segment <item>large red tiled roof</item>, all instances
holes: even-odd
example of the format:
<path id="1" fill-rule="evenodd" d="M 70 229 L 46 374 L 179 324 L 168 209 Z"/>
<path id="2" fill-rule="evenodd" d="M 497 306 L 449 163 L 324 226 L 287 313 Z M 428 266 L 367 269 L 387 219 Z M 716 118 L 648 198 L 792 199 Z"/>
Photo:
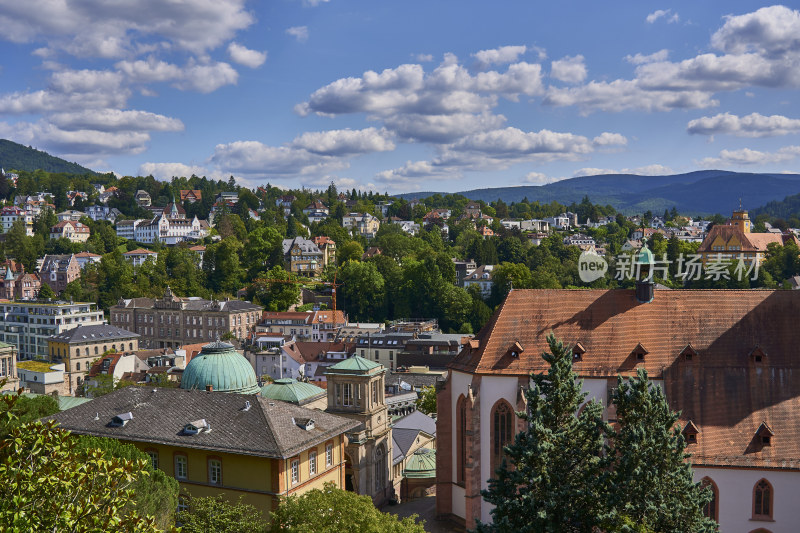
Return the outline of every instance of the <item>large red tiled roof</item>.
<path id="1" fill-rule="evenodd" d="M 670 408 L 681 412 L 682 426 L 691 420 L 698 429 L 697 443 L 688 445 L 695 464 L 715 465 L 800 468 L 800 329 L 796 325 L 800 310 L 800 291 L 740 290 L 657 290 L 652 303 L 638 303 L 632 290 L 513 290 L 484 328 L 450 365 L 450 369 L 480 374 L 524 375 L 547 370 L 548 365 L 540 356 L 547 348 L 546 337 L 550 332 L 569 345 L 580 343 L 582 353 L 573 368 L 583 378 L 607 378 L 614 387 L 617 375 L 633 375 L 638 365 L 646 368 L 651 378 L 662 379 Z M 762 446 L 754 434 L 763 421 L 776 432 L 770 446 Z M 644 361 L 637 360 L 637 345 L 645 350 Z M 691 361 L 681 354 L 692 352 Z M 761 354 L 761 362 L 756 362 L 755 354 Z"/>

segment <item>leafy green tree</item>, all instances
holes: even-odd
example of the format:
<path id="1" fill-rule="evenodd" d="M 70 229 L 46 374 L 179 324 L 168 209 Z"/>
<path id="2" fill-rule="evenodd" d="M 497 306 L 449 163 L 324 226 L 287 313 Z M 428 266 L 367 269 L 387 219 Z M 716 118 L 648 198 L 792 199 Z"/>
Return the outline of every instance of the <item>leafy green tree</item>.
<path id="1" fill-rule="evenodd" d="M 661 388 L 649 381 L 646 370 L 640 367 L 635 378 L 618 378 L 618 387 L 612 392 L 611 401 L 616 408 L 620 428 L 609 432 L 611 447 L 609 454 L 611 462 L 609 473 L 608 507 L 616 510 L 618 516 L 628 517 L 634 523 L 659 532 L 712 532 L 717 530 L 717 523 L 703 515 L 703 509 L 711 497 L 711 492 L 693 481 L 692 469 L 685 451 L 686 445 L 677 423 L 678 415 L 671 411 Z M 632 532 L 636 530 L 617 522 L 614 531 Z"/>
<path id="2" fill-rule="evenodd" d="M 15 427 L 32 422 L 39 419 L 59 412 L 59 403 L 53 396 L 46 395 L 30 396 L 19 396 L 14 403 L 6 402 L 0 403 L 0 437 L 5 437 Z"/>
<path id="3" fill-rule="evenodd" d="M 269 311 L 286 311 L 289 307 L 298 303 L 301 292 L 301 285 L 294 283 L 288 283 L 266 282 L 265 279 L 296 281 L 297 277 L 284 269 L 282 266 L 278 265 L 265 272 L 262 278 L 255 279 L 248 292 L 252 291 L 253 297 L 258 299 Z"/>
<path id="4" fill-rule="evenodd" d="M 207 273 L 210 290 L 220 293 L 235 294 L 240 287 L 246 271 L 242 267 L 239 255 L 243 247 L 240 241 L 234 237 L 230 236 L 217 243 L 208 246 L 203 261 L 203 270 Z"/>
<path id="5" fill-rule="evenodd" d="M 248 236 L 244 246 L 242 257 L 244 265 L 248 272 L 250 278 L 254 277 L 259 271 L 275 266 L 283 264 L 282 236 L 275 228 L 266 226 L 257 226 Z"/>
<path id="6" fill-rule="evenodd" d="M 434 386 L 424 386 L 418 392 L 418 397 L 416 401 L 416 408 L 427 415 L 435 414 L 437 412 L 436 395 L 436 391 Z"/>
<path id="7" fill-rule="evenodd" d="M 353 321 L 382 321 L 384 317 L 385 283 L 374 262 L 349 261 L 339 268 L 338 281 L 342 284 L 337 295 Z"/>
<path id="8" fill-rule="evenodd" d="M 57 296 L 50 286 L 46 283 L 42 283 L 41 287 L 38 294 L 38 297 L 44 299 L 55 299 Z"/>
<path id="9" fill-rule="evenodd" d="M 602 419 L 602 405 L 592 400 L 576 415 L 587 395 L 572 368 L 572 350 L 551 335 L 547 338 L 550 350 L 541 356 L 551 366 L 546 374 L 531 374 L 532 385 L 525 393 L 529 410 L 516 414 L 525 422 L 526 430 L 518 434 L 513 443 L 506 447 L 504 460 L 482 494 L 486 501 L 494 505 L 492 524 L 478 523 L 477 532 L 590 532 L 602 523 L 605 516 L 603 489 L 599 481 L 603 472 L 603 439 L 605 424 Z"/>
<path id="10" fill-rule="evenodd" d="M 343 265 L 349 261 L 352 260 L 360 261 L 364 253 L 364 248 L 356 241 L 352 241 L 338 247 L 337 252 L 337 260 L 339 265 Z"/>
<path id="11" fill-rule="evenodd" d="M 415 523 L 417 516 L 401 518 L 376 509 L 369 496 L 361 496 L 335 487 L 331 482 L 322 489 L 313 489 L 300 496 L 291 496 L 282 502 L 272 514 L 272 533 L 425 533 L 423 523 Z"/>
<path id="12" fill-rule="evenodd" d="M 239 501 L 235 503 L 226 500 L 223 495 L 212 497 L 192 498 L 190 508 L 177 514 L 177 522 L 181 524 L 181 533 L 205 533 L 209 532 L 222 533 L 267 533 L 269 529 L 268 522 L 261 517 L 261 512 L 253 506 Z"/>
<path id="13" fill-rule="evenodd" d="M 43 422 L 37 421 L 13 428 L 8 437 L 0 441 L 0 521 L 9 531 L 30 532 L 63 531 L 88 532 L 116 531 L 143 533 L 155 533 L 160 531 L 152 517 L 141 517 L 132 507 L 134 496 L 132 488 L 139 478 L 147 475 L 146 462 L 114 458 L 109 460 L 101 450 L 83 450 L 78 447 L 76 438 L 66 431 L 59 429 L 54 421 Z M 7 407 L 0 416 L 3 424 L 8 425 L 13 421 L 13 409 L 18 395 L 5 395 L 0 399 Z"/>
<path id="14" fill-rule="evenodd" d="M 88 436 L 77 436 L 77 444 L 76 449 L 85 451 L 98 450 L 102 451 L 106 460 L 110 461 L 118 459 L 140 463 L 144 462 L 147 475 L 141 476 L 132 484 L 133 498 L 127 510 L 131 512 L 135 511 L 142 516 L 154 516 L 158 526 L 163 529 L 169 529 L 174 522 L 175 511 L 178 503 L 179 485 L 176 479 L 166 474 L 163 470 L 153 467 L 150 457 L 144 452 L 132 444 L 125 443 L 117 439 Z"/>

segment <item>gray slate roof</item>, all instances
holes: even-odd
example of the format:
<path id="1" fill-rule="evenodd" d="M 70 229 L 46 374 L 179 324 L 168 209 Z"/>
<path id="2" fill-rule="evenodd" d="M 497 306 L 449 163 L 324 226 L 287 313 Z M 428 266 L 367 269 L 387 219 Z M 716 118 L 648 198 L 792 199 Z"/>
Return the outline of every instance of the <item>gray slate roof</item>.
<path id="1" fill-rule="evenodd" d="M 396 421 L 393 425 L 393 429 L 411 429 L 420 430 L 432 436 L 436 437 L 436 421 L 427 415 L 419 411 L 413 411 L 413 412 Z"/>
<path id="2" fill-rule="evenodd" d="M 48 417 L 57 421 L 61 427 L 79 434 L 108 437 L 137 442 L 143 442 L 271 458 L 289 458 L 303 450 L 326 441 L 358 426 L 358 422 L 334 415 L 252 395 L 177 389 L 141 387 L 127 387 L 95 399 L 91 402 Z M 191 435 L 183 432 L 184 425 L 205 418 L 212 430 Z M 131 412 L 134 417 L 122 427 L 114 427 L 109 423 L 116 415 Z M 295 421 L 309 418 L 315 422 L 312 430 L 301 429 Z M 251 409 L 245 411 L 245 401 L 250 401 Z"/>
<path id="3" fill-rule="evenodd" d="M 105 324 L 103 325 L 94 325 L 84 326 L 80 325 L 57 335 L 54 335 L 48 338 L 55 341 L 71 343 L 79 343 L 108 340 L 109 341 L 123 339 L 128 339 L 140 337 L 139 334 L 111 325 Z"/>

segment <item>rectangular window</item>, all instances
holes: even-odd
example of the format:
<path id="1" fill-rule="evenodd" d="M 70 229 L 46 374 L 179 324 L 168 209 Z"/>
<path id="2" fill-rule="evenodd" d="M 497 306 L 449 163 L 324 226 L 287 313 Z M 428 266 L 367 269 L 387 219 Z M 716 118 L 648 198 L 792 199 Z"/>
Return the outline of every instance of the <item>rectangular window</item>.
<path id="1" fill-rule="evenodd" d="M 188 498 L 182 495 L 178 497 L 178 501 L 177 510 L 178 513 L 188 511 L 189 509 Z"/>
<path id="2" fill-rule="evenodd" d="M 188 464 L 187 457 L 182 455 L 176 455 L 175 458 L 175 477 L 178 479 L 183 480 L 187 479 L 188 473 Z"/>
<path id="3" fill-rule="evenodd" d="M 376 350 L 374 352 L 374 357 L 376 361 L 379 359 L 379 352 L 380 351 Z"/>
<path id="4" fill-rule="evenodd" d="M 377 404 L 378 400 L 377 389 L 377 382 L 373 382 L 372 385 L 372 402 L 373 404 Z"/>
<path id="5" fill-rule="evenodd" d="M 316 474 L 317 470 L 317 452 L 314 451 L 309 453 L 309 474 L 312 476 Z"/>
<path id="6" fill-rule="evenodd" d="M 299 482 L 299 460 L 296 459 L 291 462 L 291 484 L 295 484 Z"/>
<path id="7" fill-rule="evenodd" d="M 352 406 L 352 384 L 347 383 L 343 385 L 343 406 Z"/>
<path id="8" fill-rule="evenodd" d="M 222 465 L 220 460 L 216 459 L 209 459 L 208 464 L 209 471 L 208 474 L 210 484 L 221 484 L 222 478 Z"/>
<path id="9" fill-rule="evenodd" d="M 147 455 L 150 457 L 151 463 L 153 470 L 158 469 L 159 463 L 158 451 L 146 451 Z"/>
<path id="10" fill-rule="evenodd" d="M 389 351 L 389 360 L 392 361 L 393 361 L 393 351 Z"/>
<path id="11" fill-rule="evenodd" d="M 328 467 L 332 466 L 333 462 L 333 445 L 331 444 L 327 444 L 326 447 L 326 467 Z"/>

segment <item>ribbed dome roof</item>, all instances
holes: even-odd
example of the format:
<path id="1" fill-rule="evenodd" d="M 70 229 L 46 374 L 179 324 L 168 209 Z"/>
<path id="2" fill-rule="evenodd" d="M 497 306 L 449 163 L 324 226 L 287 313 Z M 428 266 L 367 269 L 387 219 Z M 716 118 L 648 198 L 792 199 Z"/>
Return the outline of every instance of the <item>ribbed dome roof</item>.
<path id="1" fill-rule="evenodd" d="M 181 389 L 191 389 L 204 390 L 210 385 L 214 391 L 248 394 L 255 394 L 260 391 L 254 369 L 244 356 L 238 353 L 231 344 L 217 341 L 204 346 L 199 354 L 193 358 L 184 370 L 181 382 Z"/>
<path id="2" fill-rule="evenodd" d="M 310 399 L 322 396 L 327 392 L 325 390 L 310 383 L 300 382 L 290 378 L 283 378 L 265 386 L 261 390 L 261 395 L 270 399 L 279 400 L 301 405 Z"/>
<path id="3" fill-rule="evenodd" d="M 424 448 L 420 448 L 413 453 L 412 457 L 407 461 L 406 467 L 403 471 L 404 476 L 410 478 L 434 478 L 436 474 L 436 454 L 435 450 Z"/>

